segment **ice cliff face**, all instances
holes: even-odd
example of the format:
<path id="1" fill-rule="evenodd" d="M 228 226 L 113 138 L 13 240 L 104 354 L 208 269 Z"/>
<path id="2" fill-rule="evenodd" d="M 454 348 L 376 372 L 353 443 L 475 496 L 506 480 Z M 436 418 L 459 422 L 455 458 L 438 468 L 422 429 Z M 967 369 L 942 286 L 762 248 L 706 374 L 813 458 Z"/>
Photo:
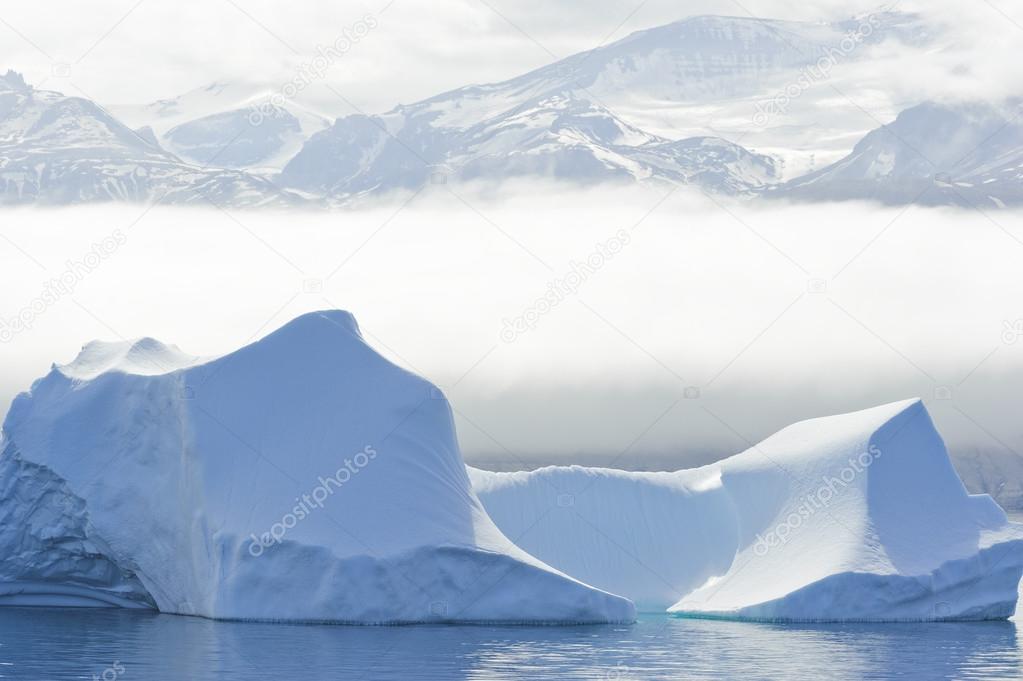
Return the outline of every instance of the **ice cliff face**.
<path id="1" fill-rule="evenodd" d="M 641 609 L 669 610 L 682 615 L 789 621 L 1003 619 L 1014 614 L 1023 566 L 1023 527 L 1010 522 L 988 495 L 969 496 L 953 470 L 941 439 L 921 402 L 909 401 L 845 415 L 811 420 L 792 425 L 743 453 L 707 467 L 670 473 L 637 473 L 576 467 L 543 469 L 529 473 L 492 473 L 470 470 L 475 489 L 498 526 L 532 554 L 588 583 L 631 597 Z"/>
<path id="2" fill-rule="evenodd" d="M 202 361 L 150 339 L 129 343 L 91 343 L 72 364 L 56 367 L 15 400 L 4 426 L 4 452 L 0 459 L 0 519 L 0 602 L 20 604 L 119 604 L 219 618 L 386 623 L 435 621 L 600 622 L 632 620 L 631 602 L 585 585 L 550 568 L 518 549 L 492 523 L 471 489 L 457 445 L 448 402 L 432 384 L 389 363 L 364 343 L 353 318 L 342 311 L 303 315 L 262 340 L 216 360 Z"/>
<path id="3" fill-rule="evenodd" d="M 151 597 L 132 571 L 111 560 L 109 549 L 97 535 L 89 520 L 86 503 L 69 489 L 65 481 L 44 466 L 24 461 L 15 447 L 8 443 L 0 453 L 0 493 L 5 501 L 0 506 L 0 541 L 8 555 L 0 566 L 0 604 L 87 605 L 130 607 L 156 607 Z"/>

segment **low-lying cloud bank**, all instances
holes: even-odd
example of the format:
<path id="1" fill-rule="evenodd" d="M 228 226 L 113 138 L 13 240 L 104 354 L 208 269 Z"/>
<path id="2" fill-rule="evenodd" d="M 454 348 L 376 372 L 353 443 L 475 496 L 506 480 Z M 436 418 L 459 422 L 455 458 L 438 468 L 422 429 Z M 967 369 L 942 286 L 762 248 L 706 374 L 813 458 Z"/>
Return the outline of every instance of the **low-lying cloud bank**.
<path id="1" fill-rule="evenodd" d="M 501 201 L 460 187 L 434 186 L 405 204 L 388 203 L 327 215 L 126 207 L 4 211 L 0 235 L 0 362 L 0 411 L 53 361 L 68 362 L 87 339 L 154 336 L 193 354 L 216 355 L 262 335 L 306 310 L 339 307 L 355 312 L 368 340 L 388 356 L 445 387 L 455 410 L 466 459 L 478 466 L 509 469 L 566 461 L 640 469 L 685 467 L 737 452 L 790 422 L 921 395 L 953 450 L 1011 457 L 1023 444 L 1016 405 L 1023 371 L 1022 213 L 911 208 L 890 209 L 860 204 L 802 206 L 723 204 L 676 189 L 575 191 L 506 186 Z"/>

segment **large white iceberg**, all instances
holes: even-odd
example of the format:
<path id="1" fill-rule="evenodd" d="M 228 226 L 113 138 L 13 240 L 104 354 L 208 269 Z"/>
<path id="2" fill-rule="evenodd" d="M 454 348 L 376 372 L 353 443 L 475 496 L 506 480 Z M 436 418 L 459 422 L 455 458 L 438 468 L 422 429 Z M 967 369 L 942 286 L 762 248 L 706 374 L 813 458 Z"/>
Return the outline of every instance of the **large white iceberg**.
<path id="1" fill-rule="evenodd" d="M 522 473 L 493 473 L 470 469 L 474 488 L 497 526 L 533 555 L 589 584 L 631 597 L 640 607 L 692 616 L 791 621 L 904 621 L 1007 618 L 1014 613 L 1023 565 L 1023 525 L 1008 522 L 1005 513 L 986 495 L 969 495 L 955 473 L 944 446 L 923 404 L 915 399 L 849 414 L 796 423 L 740 454 L 705 467 L 668 473 L 638 473 L 577 467 L 553 467 Z"/>
<path id="2" fill-rule="evenodd" d="M 115 605 L 222 618 L 384 623 L 439 621 L 537 622 L 619 622 L 634 619 L 632 602 L 586 585 L 543 564 L 511 543 L 492 523 L 473 492 L 456 441 L 449 404 L 436 387 L 388 362 L 364 342 L 353 318 L 342 311 L 304 315 L 261 340 L 217 360 L 198 360 L 151 339 L 125 343 L 89 343 L 71 364 L 56 367 L 15 400 L 4 424 L 0 470 L 0 604 Z"/>
<path id="3" fill-rule="evenodd" d="M 457 445 L 449 404 L 437 388 L 385 360 L 365 343 L 352 316 L 337 311 L 306 314 L 254 344 L 215 360 L 197 359 L 151 339 L 119 343 L 89 343 L 71 364 L 55 367 L 12 403 L 0 443 L 0 605 L 114 605 L 223 618 L 382 623 L 445 621 L 506 622 L 622 622 L 634 618 L 634 606 L 692 616 L 777 620 L 902 620 L 997 619 L 1013 615 L 1023 564 L 1023 533 L 988 496 L 967 494 L 922 403 L 911 401 L 795 424 L 737 456 L 697 469 L 655 474 L 559 466 L 519 474 L 466 470 Z"/>

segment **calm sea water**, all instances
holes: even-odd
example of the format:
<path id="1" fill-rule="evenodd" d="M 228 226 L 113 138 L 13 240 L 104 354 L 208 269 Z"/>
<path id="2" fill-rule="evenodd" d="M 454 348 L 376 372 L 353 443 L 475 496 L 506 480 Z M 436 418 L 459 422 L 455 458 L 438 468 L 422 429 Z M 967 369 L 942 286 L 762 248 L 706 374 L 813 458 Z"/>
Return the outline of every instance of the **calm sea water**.
<path id="1" fill-rule="evenodd" d="M 201 619 L 120 610 L 0 608 L 0 674 L 5 678 L 32 680 L 103 679 L 107 681 L 343 679 L 738 679 L 1011 679 L 1023 679 L 1023 636 L 1012 623 L 788 626 L 676 619 L 658 615 L 645 616 L 632 626 L 539 627 L 429 626 L 375 628 L 214 622 Z"/>

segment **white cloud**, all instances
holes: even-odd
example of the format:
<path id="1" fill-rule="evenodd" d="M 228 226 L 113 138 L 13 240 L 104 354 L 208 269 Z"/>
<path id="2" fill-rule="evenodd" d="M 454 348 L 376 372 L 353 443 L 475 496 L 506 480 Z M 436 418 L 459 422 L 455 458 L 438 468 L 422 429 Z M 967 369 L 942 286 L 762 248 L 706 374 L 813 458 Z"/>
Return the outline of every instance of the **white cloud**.
<path id="1" fill-rule="evenodd" d="M 1002 333 L 1023 318 L 1019 212 L 995 214 L 1004 232 L 975 211 L 914 208 L 891 223 L 900 211 L 855 205 L 733 207 L 734 216 L 680 190 L 632 232 L 632 242 L 511 344 L 500 338 L 505 321 L 534 306 L 548 285 L 621 229 L 635 225 L 660 196 L 648 190 L 577 193 L 508 186 L 500 203 L 465 194 L 467 200 L 514 241 L 442 189 L 436 189 L 374 233 L 394 213 L 393 205 L 325 216 L 237 212 L 233 216 L 258 238 L 218 211 L 156 209 L 128 230 L 142 209 L 125 207 L 8 212 L 4 233 L 56 275 L 115 227 L 126 231 L 127 242 L 40 317 L 33 328 L 0 345 L 0 402 L 6 402 L 55 362 L 69 361 L 87 339 L 151 335 L 197 354 L 222 354 L 306 311 L 339 305 L 354 312 L 375 347 L 445 387 L 458 411 L 461 442 L 470 458 L 509 457 L 496 441 L 530 462 L 608 460 L 640 438 L 621 464 L 628 467 L 670 458 L 678 464 L 741 449 L 750 441 L 798 419 L 850 410 L 916 395 L 924 396 L 952 446 L 1023 446 L 1016 409 L 1023 359 L 1023 338 L 1007 344 Z M 7 320 L 37 294 L 47 274 L 0 241 L 1 316 Z M 701 388 L 700 400 L 684 399 L 650 427 L 689 385 Z M 951 389 L 954 401 L 935 399 L 943 386 Z"/>
<path id="2" fill-rule="evenodd" d="M 147 0 L 102 0 L 91 3 L 9 3 L 0 8 L 0 66 L 24 71 L 30 81 L 75 94 L 86 93 L 104 104 L 140 103 L 174 95 L 222 78 L 274 83 L 288 77 L 295 65 L 315 53 L 317 45 L 333 42 L 344 28 L 368 13 L 379 16 L 380 27 L 332 70 L 328 80 L 361 108 L 376 112 L 469 83 L 502 80 L 567 55 L 638 30 L 703 13 L 762 16 L 809 20 L 839 18 L 876 9 L 873 3 L 765 1 L 700 0 L 683 5 L 665 0 L 630 3 L 448 0 L 417 4 L 408 0 L 308 1 L 297 7 L 265 0 L 184 0 L 170 4 Z M 899 61 L 896 55 L 880 71 L 896 86 L 919 92 L 999 88 L 1018 70 L 1015 60 L 1005 58 L 1022 33 L 1020 11 L 1001 0 L 967 4 L 944 0 L 938 3 L 904 2 L 899 9 L 922 9 L 931 20 L 948 24 L 955 32 L 952 48 Z M 318 95 L 336 114 L 349 109 L 321 91 Z M 70 78 L 55 77 L 54 64 L 70 64 Z"/>

